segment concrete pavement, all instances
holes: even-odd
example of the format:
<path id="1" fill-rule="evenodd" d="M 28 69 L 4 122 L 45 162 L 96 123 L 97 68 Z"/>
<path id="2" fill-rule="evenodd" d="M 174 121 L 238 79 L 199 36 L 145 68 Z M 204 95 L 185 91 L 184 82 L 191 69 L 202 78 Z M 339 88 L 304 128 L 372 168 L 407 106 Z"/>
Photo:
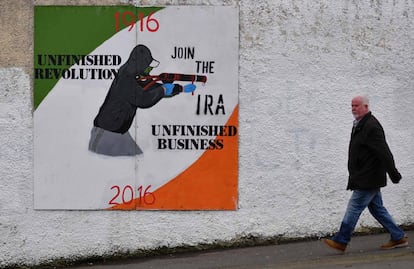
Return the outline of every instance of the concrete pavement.
<path id="1" fill-rule="evenodd" d="M 318 268 L 326 269 L 331 268 L 341 268 L 378 269 L 387 268 L 410 269 L 414 268 L 414 248 L 411 247 L 411 240 L 414 240 L 414 231 L 408 231 L 409 247 L 390 250 L 380 250 L 379 246 L 389 240 L 388 234 L 381 234 L 362 236 L 354 236 L 346 252 L 343 254 L 329 248 L 320 240 L 273 245 L 198 252 L 183 254 L 172 254 L 165 256 L 146 258 L 130 259 L 116 262 L 94 263 L 86 264 L 82 266 L 68 267 L 74 269 L 170 269 L 253 269 L 264 268 L 268 269 L 277 268 L 291 269 Z"/>

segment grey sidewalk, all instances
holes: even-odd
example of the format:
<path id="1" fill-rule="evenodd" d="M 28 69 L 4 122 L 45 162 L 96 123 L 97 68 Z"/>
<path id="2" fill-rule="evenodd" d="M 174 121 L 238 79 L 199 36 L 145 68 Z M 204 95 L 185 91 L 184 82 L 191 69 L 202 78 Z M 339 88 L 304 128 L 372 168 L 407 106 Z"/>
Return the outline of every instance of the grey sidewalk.
<path id="1" fill-rule="evenodd" d="M 388 241 L 388 234 L 382 234 L 363 236 L 357 236 L 353 237 L 351 243 L 344 255 L 328 248 L 321 240 L 274 245 L 201 252 L 163 256 L 149 258 L 133 259 L 124 261 L 90 264 L 82 266 L 69 267 L 75 269 L 146 269 L 238 269 L 277 268 L 295 269 L 308 268 L 349 268 L 378 269 L 387 268 L 410 269 L 414 268 L 414 251 L 411 247 L 411 240 L 414 240 L 414 231 L 408 231 L 409 247 L 390 250 L 380 250 L 379 246 Z"/>

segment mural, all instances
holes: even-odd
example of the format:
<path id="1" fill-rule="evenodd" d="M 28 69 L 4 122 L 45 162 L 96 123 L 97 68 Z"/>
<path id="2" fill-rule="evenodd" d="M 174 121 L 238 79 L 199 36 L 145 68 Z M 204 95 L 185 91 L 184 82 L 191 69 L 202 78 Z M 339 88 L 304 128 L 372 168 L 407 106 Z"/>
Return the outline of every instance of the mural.
<path id="1" fill-rule="evenodd" d="M 145 7 L 120 6 L 35 6 L 34 83 L 34 176 L 34 209 L 106 210 L 237 210 L 238 160 L 238 7 L 192 6 Z"/>

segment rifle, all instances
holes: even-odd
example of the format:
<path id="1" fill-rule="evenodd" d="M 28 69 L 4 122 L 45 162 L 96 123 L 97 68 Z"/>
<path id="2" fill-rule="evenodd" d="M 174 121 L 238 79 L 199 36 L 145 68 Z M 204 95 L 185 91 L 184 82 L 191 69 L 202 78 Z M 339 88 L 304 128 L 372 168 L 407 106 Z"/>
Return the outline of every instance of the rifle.
<path id="1" fill-rule="evenodd" d="M 203 75 L 188 74 L 172 73 L 162 73 L 158 75 L 143 76 L 139 77 L 138 80 L 147 82 L 143 88 L 146 90 L 150 87 L 154 85 L 157 81 L 161 81 L 164 83 L 172 83 L 175 81 L 191 81 L 192 83 L 197 82 L 207 83 L 207 77 Z"/>

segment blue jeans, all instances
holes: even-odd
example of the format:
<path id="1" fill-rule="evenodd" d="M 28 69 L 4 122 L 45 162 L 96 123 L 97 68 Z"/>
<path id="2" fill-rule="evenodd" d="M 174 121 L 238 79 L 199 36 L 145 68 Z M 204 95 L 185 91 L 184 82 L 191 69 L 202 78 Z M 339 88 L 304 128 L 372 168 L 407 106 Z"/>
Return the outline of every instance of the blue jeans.
<path id="1" fill-rule="evenodd" d="M 354 190 L 350 199 L 339 231 L 332 239 L 333 240 L 339 243 L 348 244 L 351 239 L 351 237 L 359 218 L 364 209 L 368 207 L 371 214 L 384 228 L 391 236 L 391 240 L 401 240 L 405 235 L 402 229 L 399 228 L 383 205 L 382 196 L 379 188 L 374 190 Z"/>

